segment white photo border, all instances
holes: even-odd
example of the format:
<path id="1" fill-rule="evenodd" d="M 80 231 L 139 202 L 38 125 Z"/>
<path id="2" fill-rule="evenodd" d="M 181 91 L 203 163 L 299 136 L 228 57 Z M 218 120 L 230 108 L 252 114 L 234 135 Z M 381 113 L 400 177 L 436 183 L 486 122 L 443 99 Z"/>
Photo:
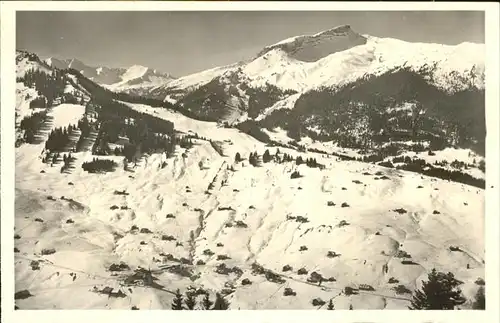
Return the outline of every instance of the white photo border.
<path id="1" fill-rule="evenodd" d="M 12 1 L 0 3 L 1 43 L 1 183 L 2 283 L 1 300 L 2 318 L 5 322 L 42 323 L 73 322 L 125 322 L 129 321 L 167 322 L 187 320 L 246 322 L 306 322 L 312 320 L 316 322 L 363 322 L 398 323 L 423 322 L 443 323 L 500 322 L 499 309 L 499 230 L 500 226 L 499 217 L 499 99 L 499 7 L 498 3 L 474 2 L 317 2 L 303 2 L 269 1 L 265 2 L 231 1 L 94 1 Z M 35 311 L 23 310 L 14 311 L 14 256 L 13 249 L 15 161 L 14 141 L 15 71 L 15 23 L 17 11 L 329 11 L 333 10 L 352 11 L 485 11 L 486 75 L 486 123 L 487 127 L 486 150 L 486 200 L 485 208 L 486 282 L 486 311 L 422 311 L 390 310 L 384 311 L 362 310 L 349 311 L 273 310 L 233 311 L 151 311 L 95 310 L 39 310 Z"/>

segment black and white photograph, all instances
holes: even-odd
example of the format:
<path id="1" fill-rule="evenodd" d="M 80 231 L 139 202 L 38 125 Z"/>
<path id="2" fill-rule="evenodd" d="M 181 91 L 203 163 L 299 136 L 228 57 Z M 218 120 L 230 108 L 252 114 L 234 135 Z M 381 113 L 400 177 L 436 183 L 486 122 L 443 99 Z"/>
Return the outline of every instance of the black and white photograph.
<path id="1" fill-rule="evenodd" d="M 2 104 L 2 110 L 9 109 L 11 129 L 2 129 L 2 154 L 13 151 L 11 169 L 2 155 L 2 172 L 12 173 L 12 187 L 2 180 L 2 200 L 8 189 L 14 214 L 2 214 L 2 224 L 8 216 L 13 226 L 2 233 L 2 244 L 13 237 L 13 302 L 15 310 L 375 310 L 485 310 L 488 286 L 498 290 L 497 280 L 486 283 L 487 217 L 498 217 L 497 204 L 488 215 L 486 199 L 498 193 L 497 178 L 489 179 L 499 147 L 488 148 L 489 136 L 499 133 L 489 128 L 487 107 L 488 48 L 485 10 L 401 10 L 395 11 L 355 10 L 270 10 L 179 10 L 121 11 L 117 4 L 114 10 L 20 10 L 15 12 L 15 61 L 1 64 L 15 66 L 10 95 L 15 106 Z M 3 140 L 8 130 L 13 134 L 10 141 Z"/>

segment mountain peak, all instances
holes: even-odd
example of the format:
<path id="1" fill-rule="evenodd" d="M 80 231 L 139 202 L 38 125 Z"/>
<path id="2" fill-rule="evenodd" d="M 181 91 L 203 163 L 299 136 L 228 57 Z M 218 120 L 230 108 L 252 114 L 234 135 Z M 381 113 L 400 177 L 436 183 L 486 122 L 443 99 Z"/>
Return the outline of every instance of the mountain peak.
<path id="1" fill-rule="evenodd" d="M 149 68 L 142 65 L 136 64 L 135 64 L 131 66 L 127 69 L 129 70 L 133 69 L 134 70 L 146 70 Z"/>
<path id="2" fill-rule="evenodd" d="M 326 34 L 340 34 L 345 33 L 354 32 L 351 28 L 351 26 L 347 24 L 346 25 L 342 25 L 338 26 L 332 28 L 318 33 L 312 36 L 320 36 Z"/>
<path id="3" fill-rule="evenodd" d="M 298 60 L 308 62 L 314 62 L 331 54 L 349 49 L 356 46 L 366 44 L 367 38 L 353 31 L 350 25 L 342 25 L 311 35 L 305 35 L 292 37 L 281 41 L 272 45 L 266 47 L 258 54 L 261 56 L 272 50 L 280 50 L 286 53 L 291 57 Z"/>
<path id="4" fill-rule="evenodd" d="M 139 65 L 133 65 L 129 67 L 123 75 L 122 78 L 124 80 L 128 80 L 141 77 L 145 75 L 148 72 L 149 68 Z"/>
<path id="5" fill-rule="evenodd" d="M 88 66 L 81 61 L 77 59 L 74 58 L 70 60 L 68 66 L 70 68 L 77 69 L 85 69 L 90 67 Z"/>
<path id="6" fill-rule="evenodd" d="M 115 68 L 103 66 L 96 67 L 94 66 L 88 65 L 76 58 L 62 59 L 50 57 L 42 61 L 48 66 L 53 68 L 64 69 L 70 68 L 78 71 L 90 79 L 104 86 L 110 87 L 117 86 L 122 90 L 125 90 L 124 86 L 128 86 L 132 85 L 138 88 L 142 85 L 147 86 L 151 86 L 151 82 L 155 84 L 169 81 L 176 78 L 171 75 L 155 69 L 151 69 L 145 66 L 137 64 L 131 66 L 127 68 Z M 17 50 L 18 55 L 22 55 L 24 52 Z"/>
<path id="7" fill-rule="evenodd" d="M 50 57 L 44 60 L 44 62 L 48 65 L 54 68 L 56 68 L 63 69 L 68 67 L 68 62 L 63 60 L 58 59 L 53 57 Z"/>

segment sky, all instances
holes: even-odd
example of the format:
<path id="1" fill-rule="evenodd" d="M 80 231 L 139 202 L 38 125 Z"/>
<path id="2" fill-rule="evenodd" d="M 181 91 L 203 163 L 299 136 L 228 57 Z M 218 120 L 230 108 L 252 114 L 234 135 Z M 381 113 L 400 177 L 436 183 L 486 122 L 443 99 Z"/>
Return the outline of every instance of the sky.
<path id="1" fill-rule="evenodd" d="M 407 41 L 437 43 L 454 45 L 463 42 L 484 43 L 484 12 L 458 11 L 411 11 L 403 12 L 361 11 L 285 12 L 281 11 L 239 12 L 194 11 L 188 12 L 55 12 L 43 11 L 33 12 L 17 12 L 16 48 L 37 53 L 41 57 L 76 58 L 91 66 L 126 67 L 133 65 L 142 65 L 178 76 L 186 75 L 210 68 L 234 63 L 255 56 L 262 48 L 292 36 L 312 34 L 348 23 L 355 32 L 380 37 L 390 37 Z"/>

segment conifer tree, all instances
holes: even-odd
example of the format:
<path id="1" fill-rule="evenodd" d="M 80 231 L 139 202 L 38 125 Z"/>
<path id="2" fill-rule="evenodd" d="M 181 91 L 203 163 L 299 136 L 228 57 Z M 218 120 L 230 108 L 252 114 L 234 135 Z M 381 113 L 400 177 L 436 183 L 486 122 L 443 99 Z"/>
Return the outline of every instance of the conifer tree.
<path id="1" fill-rule="evenodd" d="M 184 301 L 187 310 L 194 310 L 197 303 L 194 294 L 190 292 L 186 292 L 186 297 Z"/>
<path id="2" fill-rule="evenodd" d="M 229 303 L 218 293 L 216 293 L 216 299 L 214 305 L 213 310 L 228 310 L 229 308 Z"/>
<path id="3" fill-rule="evenodd" d="M 484 310 L 485 308 L 485 290 L 483 286 L 480 286 L 475 296 L 475 299 L 472 305 L 472 308 L 478 310 Z"/>
<path id="4" fill-rule="evenodd" d="M 334 306 L 331 298 L 328 304 L 327 309 L 328 310 L 334 310 Z"/>
<path id="5" fill-rule="evenodd" d="M 253 153 L 250 153 L 249 158 L 249 163 L 253 166 L 255 166 L 255 157 Z"/>
<path id="6" fill-rule="evenodd" d="M 263 156 L 263 162 L 266 163 L 271 161 L 271 156 L 269 150 L 266 150 Z"/>
<path id="7" fill-rule="evenodd" d="M 445 274 L 441 272 L 437 272 L 434 268 L 428 275 L 428 282 L 421 281 L 423 285 L 421 290 L 416 290 L 412 298 L 411 303 L 410 310 L 451 310 L 455 309 L 455 306 L 463 304 L 466 300 L 462 295 L 461 290 L 457 287 L 462 283 L 456 279 L 452 273 Z"/>
<path id="8" fill-rule="evenodd" d="M 179 289 L 177 289 L 174 300 L 172 302 L 172 307 L 171 305 L 172 310 L 182 310 L 184 309 L 182 303 L 183 305 L 183 295 L 181 294 Z"/>
<path id="9" fill-rule="evenodd" d="M 239 152 L 237 152 L 235 156 L 235 162 L 237 162 L 237 163 L 241 161 L 241 156 Z"/>
<path id="10" fill-rule="evenodd" d="M 213 304 L 214 304 L 210 299 L 208 292 L 203 299 L 202 304 L 202 306 L 204 310 L 210 310 Z"/>

